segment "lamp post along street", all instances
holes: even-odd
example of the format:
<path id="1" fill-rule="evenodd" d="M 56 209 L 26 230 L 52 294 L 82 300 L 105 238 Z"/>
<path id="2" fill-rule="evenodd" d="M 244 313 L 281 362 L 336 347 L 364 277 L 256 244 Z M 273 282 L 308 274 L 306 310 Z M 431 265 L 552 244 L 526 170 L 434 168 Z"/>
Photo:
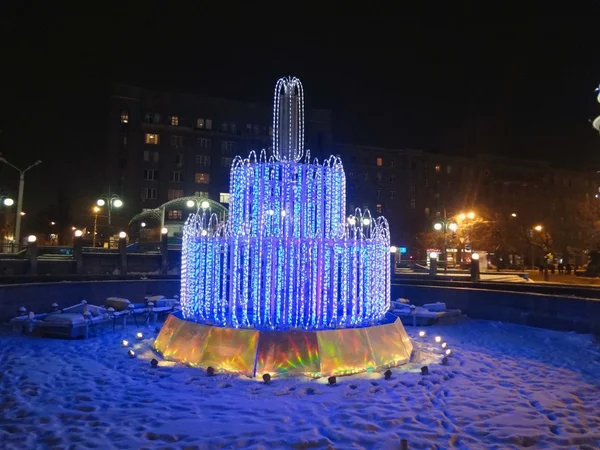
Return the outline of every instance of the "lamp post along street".
<path id="1" fill-rule="evenodd" d="M 17 252 L 20 246 L 21 222 L 23 204 L 24 188 L 25 176 L 25 172 L 40 164 L 41 164 L 42 160 L 38 160 L 33 164 L 23 170 L 20 169 L 15 166 L 7 161 L 4 157 L 0 157 L 0 162 L 4 163 L 18 171 L 20 173 L 19 180 L 19 187 L 17 203 L 16 221 L 15 228 L 15 241 L 17 245 Z"/>

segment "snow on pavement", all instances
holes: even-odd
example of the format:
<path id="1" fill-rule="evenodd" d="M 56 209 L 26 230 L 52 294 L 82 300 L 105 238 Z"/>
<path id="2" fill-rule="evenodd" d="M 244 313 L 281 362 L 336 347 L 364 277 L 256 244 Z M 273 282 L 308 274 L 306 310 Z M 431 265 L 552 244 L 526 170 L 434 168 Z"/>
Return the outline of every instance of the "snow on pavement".
<path id="1" fill-rule="evenodd" d="M 399 448 L 400 439 L 407 438 L 410 449 L 427 448 L 501 449 L 520 448 L 600 448 L 600 350 L 593 337 L 485 321 L 466 321 L 451 325 L 428 327 L 426 339 L 417 338 L 417 329 L 406 328 L 417 346 L 413 364 L 393 370 L 393 378 L 387 382 L 379 372 L 338 378 L 338 385 L 329 387 L 326 380 L 279 378 L 267 384 L 237 374 L 207 377 L 203 371 L 163 361 L 150 350 L 155 331 L 144 328 L 145 340 L 135 341 L 135 326 L 116 332 L 102 330 L 99 335 L 82 342 L 27 337 L 3 332 L 0 338 L 0 447 L 8 449 L 58 448 L 86 449 L 171 448 L 201 449 L 224 448 L 373 448 Z M 431 339 L 439 333 L 455 352 L 446 366 L 440 364 L 440 348 Z M 128 338 L 138 357 L 130 359 L 120 341 Z M 419 367 L 429 364 L 430 374 L 422 377 Z M 156 356 L 161 365 L 154 370 L 148 361 Z"/>

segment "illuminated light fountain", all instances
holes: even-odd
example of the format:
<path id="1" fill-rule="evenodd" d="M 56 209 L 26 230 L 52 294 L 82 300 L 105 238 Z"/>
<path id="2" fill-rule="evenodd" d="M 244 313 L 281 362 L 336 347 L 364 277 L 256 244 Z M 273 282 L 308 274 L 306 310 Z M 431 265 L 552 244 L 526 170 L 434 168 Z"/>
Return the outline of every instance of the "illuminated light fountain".
<path id="1" fill-rule="evenodd" d="M 232 165 L 230 180 L 230 208 L 228 222 L 220 222 L 209 208 L 201 208 L 186 221 L 183 234 L 181 274 L 181 313 L 170 315 L 155 342 L 155 348 L 167 358 L 202 367 L 212 366 L 218 370 L 253 375 L 289 373 L 322 376 L 340 375 L 390 367 L 409 362 L 412 345 L 399 319 L 386 314 L 390 305 L 389 229 L 385 217 L 372 218 L 369 211 L 357 210 L 347 218 L 345 207 L 345 176 L 340 159 L 332 156 L 321 164 L 304 155 L 304 101 L 302 85 L 297 78 L 281 78 L 275 88 L 273 126 L 273 156 L 268 158 L 264 149 L 258 156 L 253 151 L 247 159 L 236 158 Z"/>

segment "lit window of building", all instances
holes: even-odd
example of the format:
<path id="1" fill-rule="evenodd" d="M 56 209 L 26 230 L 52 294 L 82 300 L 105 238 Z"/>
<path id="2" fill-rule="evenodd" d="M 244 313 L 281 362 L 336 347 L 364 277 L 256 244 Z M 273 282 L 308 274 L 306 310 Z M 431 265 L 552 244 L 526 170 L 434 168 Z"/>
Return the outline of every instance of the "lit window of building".
<path id="1" fill-rule="evenodd" d="M 173 126 L 178 126 L 179 124 L 179 120 L 178 116 L 171 116 L 170 120 L 170 124 Z"/>
<path id="2" fill-rule="evenodd" d="M 208 130 L 212 130 L 212 120 L 210 119 L 206 119 L 205 122 L 205 129 Z"/>
<path id="3" fill-rule="evenodd" d="M 172 200 L 183 197 L 184 196 L 184 192 L 183 189 L 168 189 L 168 200 Z"/>
<path id="4" fill-rule="evenodd" d="M 196 124 L 196 128 L 199 129 L 205 129 L 205 119 L 201 118 L 198 118 Z"/>
<path id="5" fill-rule="evenodd" d="M 220 203 L 226 203 L 228 204 L 230 200 L 230 195 L 229 193 L 225 193 L 221 192 L 220 195 Z"/>
<path id="6" fill-rule="evenodd" d="M 122 111 L 121 114 L 121 119 L 120 117 L 121 123 L 127 124 L 129 120 L 128 113 L 127 111 Z"/>
<path id="7" fill-rule="evenodd" d="M 439 173 L 441 170 L 441 166 L 439 165 L 435 165 L 435 169 L 436 173 Z"/>
<path id="8" fill-rule="evenodd" d="M 209 197 L 209 193 L 205 191 L 196 191 L 194 195 L 201 198 L 206 199 L 210 198 Z"/>
<path id="9" fill-rule="evenodd" d="M 376 161 L 377 166 L 382 166 L 383 164 L 383 159 L 381 158 L 377 158 Z"/>
<path id="10" fill-rule="evenodd" d="M 209 184 L 210 182 L 210 174 L 206 173 L 196 173 L 195 176 L 195 183 L 198 184 Z"/>
<path id="11" fill-rule="evenodd" d="M 153 133 L 146 133 L 145 136 L 145 143 L 148 144 L 154 145 L 158 145 L 160 141 L 160 138 L 159 134 Z"/>
<path id="12" fill-rule="evenodd" d="M 182 220 L 182 215 L 183 217 L 182 210 L 170 210 L 167 212 L 167 216 L 168 220 Z"/>
<path id="13" fill-rule="evenodd" d="M 196 164 L 206 166 L 210 166 L 211 164 L 211 157 L 207 155 L 203 155 L 199 154 L 197 155 L 196 156 Z"/>
<path id="14" fill-rule="evenodd" d="M 177 171 L 175 171 L 170 173 L 170 182 L 181 182 L 183 181 L 183 177 L 181 172 Z"/>
<path id="15" fill-rule="evenodd" d="M 376 207 L 377 212 L 378 214 L 382 214 L 383 209 L 381 204 L 377 204 Z"/>

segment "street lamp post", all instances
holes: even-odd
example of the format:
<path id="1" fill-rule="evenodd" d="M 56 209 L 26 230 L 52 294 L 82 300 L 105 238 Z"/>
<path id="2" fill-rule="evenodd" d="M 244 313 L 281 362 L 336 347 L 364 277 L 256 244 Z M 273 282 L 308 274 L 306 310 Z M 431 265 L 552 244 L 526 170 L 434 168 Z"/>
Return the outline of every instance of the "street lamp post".
<path id="1" fill-rule="evenodd" d="M 97 224 L 98 214 L 100 210 L 100 207 L 96 206 L 93 207 L 94 216 L 94 220 L 93 237 L 93 245 L 94 249 L 96 245 L 97 227 Z"/>
<path id="2" fill-rule="evenodd" d="M 114 207 L 119 208 L 123 206 L 123 202 L 118 195 L 111 193 L 110 184 L 109 186 L 109 190 L 108 194 L 102 194 L 98 199 L 96 203 L 100 207 L 107 206 L 108 216 L 108 224 L 111 225 L 111 221 L 112 209 Z"/>
<path id="3" fill-rule="evenodd" d="M 0 157 L 0 162 L 4 163 L 18 171 L 20 175 L 19 178 L 19 187 L 17 205 L 16 219 L 15 232 L 15 241 L 17 244 L 17 251 L 20 246 L 21 220 L 22 212 L 24 189 L 24 182 L 25 172 L 40 164 L 41 164 L 42 160 L 38 160 L 33 164 L 22 170 L 7 161 L 4 157 Z"/>
<path id="4" fill-rule="evenodd" d="M 447 222 L 445 217 L 444 220 L 436 222 L 434 225 L 434 230 L 439 231 L 443 231 L 444 235 L 444 245 L 443 252 L 445 263 L 444 268 L 444 272 L 447 272 L 448 261 L 447 252 L 447 233 L 449 229 L 452 233 L 456 233 L 458 226 L 455 222 Z"/>

